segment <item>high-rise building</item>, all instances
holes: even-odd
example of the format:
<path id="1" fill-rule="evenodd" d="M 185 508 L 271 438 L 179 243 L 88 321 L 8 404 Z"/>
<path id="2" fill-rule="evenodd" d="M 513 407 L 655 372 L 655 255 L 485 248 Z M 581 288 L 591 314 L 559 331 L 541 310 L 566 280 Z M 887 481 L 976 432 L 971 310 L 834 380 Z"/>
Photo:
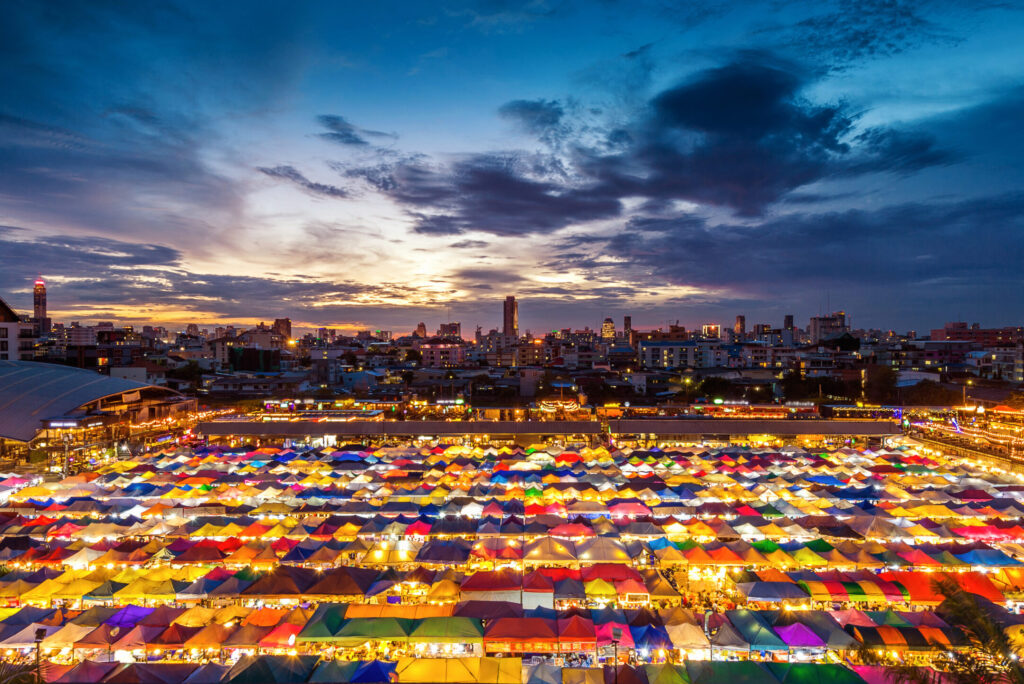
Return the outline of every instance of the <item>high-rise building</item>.
<path id="1" fill-rule="evenodd" d="M 424 322 L 420 322 L 416 327 L 414 334 L 415 335 L 422 338 L 427 338 L 427 331 L 426 326 Z"/>
<path id="2" fill-rule="evenodd" d="M 35 326 L 37 335 L 44 335 L 49 333 L 51 328 L 50 320 L 47 316 L 47 296 L 45 283 L 41 276 L 35 281 L 33 290 L 34 308 L 34 317 L 33 322 Z"/>
<path id="3" fill-rule="evenodd" d="M 786 330 L 794 330 L 794 317 L 791 313 L 787 315 L 785 315 L 783 329 Z"/>
<path id="4" fill-rule="evenodd" d="M 615 326 L 613 319 L 609 317 L 604 319 L 601 329 L 601 337 L 603 341 L 608 342 L 614 341 L 616 333 Z"/>
<path id="5" fill-rule="evenodd" d="M 817 344 L 823 340 L 849 332 L 849 326 L 847 321 L 845 312 L 839 311 L 826 316 L 821 316 L 811 317 L 808 331 L 811 339 L 812 344 Z"/>
<path id="6" fill-rule="evenodd" d="M 461 338 L 461 322 L 449 322 L 447 323 L 441 323 L 438 330 L 438 336 L 448 338 Z"/>
<path id="7" fill-rule="evenodd" d="M 273 327 L 274 332 L 287 339 L 291 339 L 292 335 L 291 324 L 290 318 L 280 318 L 274 320 Z"/>
<path id="8" fill-rule="evenodd" d="M 702 327 L 702 336 L 706 339 L 721 339 L 721 326 L 718 324 L 704 324 Z"/>
<path id="9" fill-rule="evenodd" d="M 734 333 L 736 337 L 741 339 L 746 335 L 745 316 L 743 315 L 737 315 L 736 320 L 734 326 Z"/>
<path id="10" fill-rule="evenodd" d="M 518 337 L 519 324 L 518 313 L 518 303 L 515 297 L 510 295 L 506 297 L 503 307 L 503 332 L 505 336 Z"/>
<path id="11" fill-rule="evenodd" d="M 628 316 L 624 316 L 624 334 L 627 338 L 632 333 L 631 316 L 626 315 Z"/>

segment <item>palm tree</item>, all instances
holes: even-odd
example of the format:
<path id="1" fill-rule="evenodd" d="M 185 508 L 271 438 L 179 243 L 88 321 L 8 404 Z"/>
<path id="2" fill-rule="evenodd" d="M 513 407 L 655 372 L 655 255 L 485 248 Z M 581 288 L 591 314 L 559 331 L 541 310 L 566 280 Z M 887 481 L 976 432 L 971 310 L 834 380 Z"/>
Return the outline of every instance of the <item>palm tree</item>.
<path id="1" fill-rule="evenodd" d="M 952 627 L 958 629 L 965 637 L 966 647 L 943 653 L 934 659 L 935 670 L 904 663 L 893 663 L 867 646 L 861 647 L 860 656 L 865 663 L 886 666 L 894 684 L 999 684 L 1024 684 L 1024 669 L 1018 659 L 1022 644 L 1011 639 L 1003 628 L 975 595 L 966 591 L 951 579 L 942 577 L 932 580 L 932 588 L 943 597 L 943 618 Z"/>
<path id="2" fill-rule="evenodd" d="M 29 663 L 15 663 L 4 661 L 0 661 L 0 684 L 35 684 L 36 678 L 35 666 Z"/>

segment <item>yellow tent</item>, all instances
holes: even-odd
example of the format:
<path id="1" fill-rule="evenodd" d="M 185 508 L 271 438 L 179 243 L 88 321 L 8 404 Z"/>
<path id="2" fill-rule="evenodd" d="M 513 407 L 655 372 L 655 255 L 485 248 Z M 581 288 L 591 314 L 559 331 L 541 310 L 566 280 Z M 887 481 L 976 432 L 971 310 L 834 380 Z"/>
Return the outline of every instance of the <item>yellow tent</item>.
<path id="1" fill-rule="evenodd" d="M 612 584 L 602 579 L 598 578 L 586 582 L 584 586 L 585 592 L 587 596 L 610 598 L 614 598 L 618 595 L 615 588 Z"/>
<path id="2" fill-rule="evenodd" d="M 477 677 L 478 684 L 520 684 L 522 680 L 522 658 L 503 658 L 485 657 L 479 659 L 479 669 Z"/>
<path id="3" fill-rule="evenodd" d="M 396 670 L 397 681 L 404 684 L 477 684 L 480 667 L 480 658 L 407 658 L 399 659 Z"/>
<path id="4" fill-rule="evenodd" d="M 562 668 L 562 684 L 604 684 L 603 668 Z"/>

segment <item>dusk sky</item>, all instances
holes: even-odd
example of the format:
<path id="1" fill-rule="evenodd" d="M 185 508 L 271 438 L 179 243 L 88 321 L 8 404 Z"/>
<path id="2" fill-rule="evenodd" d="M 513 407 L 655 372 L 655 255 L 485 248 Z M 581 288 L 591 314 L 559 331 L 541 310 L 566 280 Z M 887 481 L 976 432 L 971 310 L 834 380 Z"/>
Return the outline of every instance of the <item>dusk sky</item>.
<path id="1" fill-rule="evenodd" d="M 291 317 L 295 325 L 410 330 L 421 320 L 432 330 L 450 315 L 467 333 L 500 325 L 502 298 L 517 294 L 523 331 L 599 325 L 603 317 L 632 314 L 635 328 L 731 321 L 745 313 L 748 327 L 795 313 L 799 326 L 829 306 L 849 312 L 853 326 L 924 330 L 958 318 L 991 326 L 1024 323 L 1024 13 L 1018 3 L 898 2 L 868 0 L 797 2 L 379 2 L 13 2 L 5 2 L 0 38 L 0 296 L 24 313 L 30 311 L 32 280 L 45 276 L 54 320 L 217 324 Z"/>

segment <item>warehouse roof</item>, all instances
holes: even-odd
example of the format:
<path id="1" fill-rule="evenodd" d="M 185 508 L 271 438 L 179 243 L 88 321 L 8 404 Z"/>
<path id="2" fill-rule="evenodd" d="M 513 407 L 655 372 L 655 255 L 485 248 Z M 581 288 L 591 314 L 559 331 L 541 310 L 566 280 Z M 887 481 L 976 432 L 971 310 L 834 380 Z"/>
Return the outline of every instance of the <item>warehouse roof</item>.
<path id="1" fill-rule="evenodd" d="M 447 436 L 467 434 L 490 435 L 530 435 L 599 434 L 600 423 L 592 421 L 357 421 L 320 422 L 312 421 L 266 421 L 223 420 L 199 423 L 196 431 L 205 436 L 258 436 L 262 435 L 293 436 L 349 435 L 360 436 L 405 436 L 416 435 Z"/>
<path id="2" fill-rule="evenodd" d="M 61 365 L 27 361 L 0 361 L 0 438 L 29 442 L 41 427 L 41 422 L 49 418 L 68 415 L 80 407 L 100 399 L 123 393 L 151 389 L 172 393 L 169 389 L 101 375 L 93 371 Z"/>
<path id="3" fill-rule="evenodd" d="M 654 419 L 623 419 L 609 421 L 609 431 L 613 434 L 703 435 L 739 435 L 766 434 L 780 436 L 809 435 L 876 436 L 897 434 L 901 432 L 899 424 L 893 421 L 808 419 Z"/>

